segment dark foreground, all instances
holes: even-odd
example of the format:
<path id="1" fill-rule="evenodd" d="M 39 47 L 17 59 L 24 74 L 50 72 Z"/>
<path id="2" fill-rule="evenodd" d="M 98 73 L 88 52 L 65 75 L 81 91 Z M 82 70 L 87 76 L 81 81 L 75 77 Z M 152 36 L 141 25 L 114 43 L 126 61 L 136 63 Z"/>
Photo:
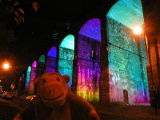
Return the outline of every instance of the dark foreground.
<path id="1" fill-rule="evenodd" d="M 158 115 L 155 115 L 155 109 L 149 106 L 132 106 L 122 105 L 108 104 L 104 104 L 95 102 L 91 102 L 91 103 L 94 107 L 98 113 L 101 119 L 102 120 L 160 120 L 160 109 L 158 109 Z M 24 99 L 14 98 L 11 100 L 5 100 L 0 98 L 0 120 L 12 120 L 15 115 L 22 109 L 28 105 L 29 105 L 29 101 L 28 101 Z"/>

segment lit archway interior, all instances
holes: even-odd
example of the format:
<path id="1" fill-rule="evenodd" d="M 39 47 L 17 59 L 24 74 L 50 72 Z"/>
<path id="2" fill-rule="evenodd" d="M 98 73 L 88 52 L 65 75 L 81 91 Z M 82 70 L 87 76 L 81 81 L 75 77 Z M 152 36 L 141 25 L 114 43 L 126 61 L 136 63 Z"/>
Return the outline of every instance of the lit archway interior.
<path id="1" fill-rule="evenodd" d="M 147 62 L 145 44 L 144 39 L 140 36 L 135 36 L 132 31 L 133 28 L 138 25 L 141 26 L 144 24 L 141 0 L 119 0 L 118 2 L 114 4 L 106 16 L 107 23 L 108 41 L 108 46 L 109 66 L 110 82 L 109 80 L 110 90 L 109 89 L 110 94 L 110 101 L 115 102 L 124 102 L 123 95 L 123 90 L 129 91 L 128 92 L 128 100 L 129 104 L 147 104 L 148 106 L 150 100 L 149 96 L 147 72 L 146 68 Z"/>
<path id="2" fill-rule="evenodd" d="M 31 68 L 30 79 L 29 87 L 28 94 L 33 95 L 35 93 L 34 80 L 36 76 L 36 75 L 37 61 L 34 61 Z"/>
<path id="3" fill-rule="evenodd" d="M 45 56 L 43 55 L 41 55 L 38 60 L 37 65 L 37 73 L 36 77 L 41 77 L 42 73 L 43 75 L 45 71 Z"/>
<path id="4" fill-rule="evenodd" d="M 56 65 L 57 61 L 56 63 L 57 59 L 57 49 L 54 45 L 49 51 L 47 54 L 46 59 L 46 68 L 45 73 L 51 72 L 55 72 L 56 70 Z"/>
<path id="5" fill-rule="evenodd" d="M 58 66 L 58 72 L 63 75 L 69 75 L 70 77 L 70 81 L 68 82 L 69 88 L 72 84 L 72 77 L 73 67 L 74 51 L 74 40 L 75 42 L 74 38 L 75 39 L 73 35 L 70 34 L 66 36 L 62 41 L 59 47 L 59 51 Z"/>
<path id="6" fill-rule="evenodd" d="M 78 47 L 77 64 L 77 68 L 78 74 L 77 72 L 78 77 L 77 84 L 77 94 L 82 97 L 88 101 L 99 101 L 99 86 L 100 68 L 100 52 L 101 34 L 100 19 L 96 18 L 94 18 L 89 20 L 83 25 L 78 34 Z"/>
<path id="7" fill-rule="evenodd" d="M 30 80 L 31 67 L 30 65 L 27 70 L 26 77 L 25 90 L 25 92 L 28 92 Z"/>

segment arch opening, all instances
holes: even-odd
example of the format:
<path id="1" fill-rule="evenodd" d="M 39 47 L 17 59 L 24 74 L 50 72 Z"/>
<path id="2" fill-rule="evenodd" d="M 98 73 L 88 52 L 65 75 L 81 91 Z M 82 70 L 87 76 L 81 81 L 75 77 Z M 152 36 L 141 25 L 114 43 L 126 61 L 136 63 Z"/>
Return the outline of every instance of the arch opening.
<path id="1" fill-rule="evenodd" d="M 123 101 L 120 90 L 126 89 L 126 87 L 130 94 L 130 95 L 128 99 L 130 100 L 130 104 L 150 104 L 149 91 L 148 85 L 147 70 L 146 68 L 147 64 L 147 60 L 145 42 L 142 36 L 135 36 L 132 31 L 133 27 L 138 26 L 136 25 L 143 26 L 144 23 L 141 0 L 119 0 L 118 2 L 114 4 L 106 16 L 107 27 L 107 31 L 108 35 L 107 34 L 108 42 L 108 47 L 109 69 L 109 77 L 110 75 L 109 82 L 111 87 L 110 88 L 110 93 L 109 93 L 111 97 L 110 100 L 118 102 L 122 102 Z"/>
<path id="2" fill-rule="evenodd" d="M 81 96 L 82 97 L 88 101 L 99 101 L 99 86 L 100 68 L 100 53 L 101 35 L 101 30 L 100 19 L 96 18 L 94 18 L 89 20 L 88 20 L 81 28 L 78 34 L 78 46 L 77 71 L 77 79 L 78 77 L 77 84 L 77 95 Z"/>
<path id="3" fill-rule="evenodd" d="M 62 75 L 69 75 L 70 77 L 70 81 L 68 83 L 69 87 L 71 87 L 72 83 L 73 66 L 74 54 L 74 43 L 75 39 L 73 35 L 70 34 L 66 36 L 62 41 L 59 47 L 59 51 L 58 64 L 58 72 Z"/>

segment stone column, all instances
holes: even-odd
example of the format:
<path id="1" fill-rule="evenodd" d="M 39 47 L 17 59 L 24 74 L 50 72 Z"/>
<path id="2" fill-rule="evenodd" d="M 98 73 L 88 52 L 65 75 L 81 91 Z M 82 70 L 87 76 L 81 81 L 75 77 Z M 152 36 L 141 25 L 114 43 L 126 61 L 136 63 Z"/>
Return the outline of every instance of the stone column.
<path id="1" fill-rule="evenodd" d="M 108 42 L 107 38 L 108 34 L 107 36 L 106 20 L 106 17 L 104 13 L 103 16 L 101 18 L 101 39 L 102 37 L 101 42 L 100 56 L 101 70 L 100 85 L 100 102 L 107 103 L 105 102 L 109 102 L 109 76 L 108 61 L 108 44 L 107 40 Z"/>

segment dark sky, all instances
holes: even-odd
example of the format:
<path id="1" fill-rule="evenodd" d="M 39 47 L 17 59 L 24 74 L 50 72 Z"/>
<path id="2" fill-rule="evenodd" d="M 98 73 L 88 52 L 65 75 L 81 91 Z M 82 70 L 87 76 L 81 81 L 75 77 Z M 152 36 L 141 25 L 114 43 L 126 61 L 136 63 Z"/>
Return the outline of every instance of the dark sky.
<path id="1" fill-rule="evenodd" d="M 19 61 L 27 64 L 34 60 L 35 60 L 42 54 L 46 54 L 46 51 L 55 44 L 59 44 L 60 41 L 53 40 L 52 38 L 54 31 L 61 33 L 66 30 L 67 26 L 67 23 L 71 23 L 71 25 L 76 24 L 81 24 L 85 22 L 84 18 L 89 17 L 90 13 L 96 10 L 96 7 L 98 7 L 102 5 L 102 3 L 105 3 L 105 0 L 46 0 L 48 1 L 42 0 L 37 1 L 40 7 L 40 8 L 37 12 L 33 10 L 31 4 L 24 5 L 22 8 L 23 8 L 25 12 L 24 16 L 25 20 L 25 22 L 18 25 L 16 24 L 14 20 L 11 21 L 14 32 L 16 39 L 17 40 L 14 40 L 12 49 L 14 49 L 14 51 L 19 59 Z M 24 56 L 21 59 L 20 56 Z"/>

